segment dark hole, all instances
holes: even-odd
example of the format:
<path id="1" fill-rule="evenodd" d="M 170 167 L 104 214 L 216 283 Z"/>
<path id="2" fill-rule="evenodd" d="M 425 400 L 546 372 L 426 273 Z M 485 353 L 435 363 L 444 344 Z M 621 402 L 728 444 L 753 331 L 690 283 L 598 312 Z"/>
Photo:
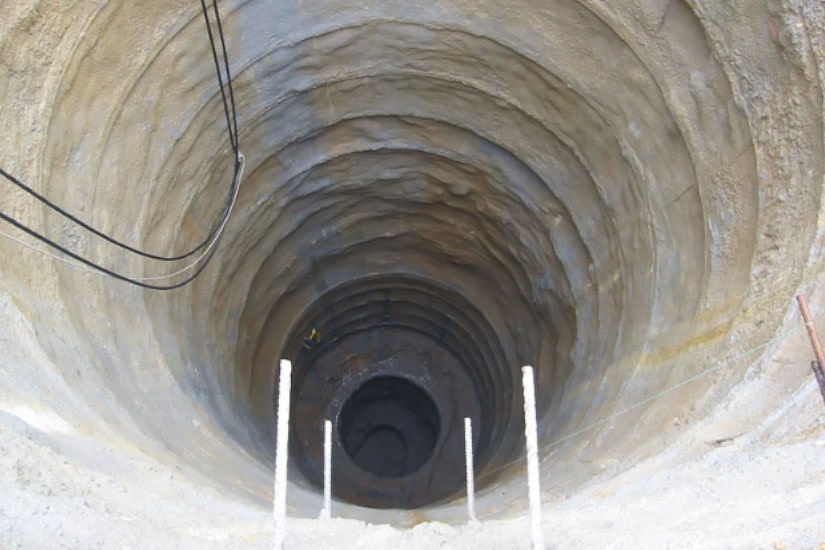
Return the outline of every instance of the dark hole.
<path id="1" fill-rule="evenodd" d="M 440 420 L 435 403 L 425 391 L 406 379 L 398 377 L 377 377 L 368 381 L 358 388 L 346 401 L 339 416 L 339 437 L 344 448 L 351 460 L 362 469 L 378 477 L 395 478 L 412 474 L 425 464 L 432 454 L 440 434 Z"/>

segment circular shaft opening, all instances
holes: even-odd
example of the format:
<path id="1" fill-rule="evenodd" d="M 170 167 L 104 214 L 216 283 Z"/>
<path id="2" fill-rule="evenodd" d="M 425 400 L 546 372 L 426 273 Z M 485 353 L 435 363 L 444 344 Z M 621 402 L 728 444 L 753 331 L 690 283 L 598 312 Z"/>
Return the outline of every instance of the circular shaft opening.
<path id="1" fill-rule="evenodd" d="M 342 409 L 339 421 L 339 437 L 342 445 L 350 459 L 360 468 L 378 477 L 385 478 L 397 478 L 409 475 L 420 469 L 432 455 L 440 434 L 440 419 L 437 408 L 432 398 L 422 389 L 408 380 L 400 377 L 386 376 L 371 379 L 356 390 L 347 400 Z"/>

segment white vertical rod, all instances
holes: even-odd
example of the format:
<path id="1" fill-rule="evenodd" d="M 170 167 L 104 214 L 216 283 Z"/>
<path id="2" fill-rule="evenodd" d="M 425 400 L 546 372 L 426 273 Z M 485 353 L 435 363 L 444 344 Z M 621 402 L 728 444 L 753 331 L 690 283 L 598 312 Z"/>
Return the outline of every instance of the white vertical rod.
<path id="1" fill-rule="evenodd" d="M 324 479 L 324 506 L 321 515 L 321 519 L 329 519 L 331 516 L 331 445 L 332 425 L 330 420 L 324 420 Z"/>
<path id="2" fill-rule="evenodd" d="M 473 523 L 477 522 L 474 503 L 474 474 L 473 451 L 472 423 L 469 417 L 464 417 L 465 439 L 465 451 L 466 473 L 467 504 L 468 510 L 469 521 Z"/>
<path id="3" fill-rule="evenodd" d="M 534 378 L 533 368 L 529 366 L 522 367 L 523 377 L 524 404 L 525 424 L 525 432 L 527 456 L 529 501 L 532 544 L 533 550 L 544 550 L 543 534 L 541 524 L 541 504 L 539 472 L 536 412 Z"/>
<path id="4" fill-rule="evenodd" d="M 287 360 L 280 360 L 280 371 L 278 401 L 276 422 L 277 422 L 276 451 L 273 505 L 274 530 L 275 534 L 273 544 L 274 550 L 282 550 L 285 533 L 287 464 L 291 383 L 291 362 Z"/>

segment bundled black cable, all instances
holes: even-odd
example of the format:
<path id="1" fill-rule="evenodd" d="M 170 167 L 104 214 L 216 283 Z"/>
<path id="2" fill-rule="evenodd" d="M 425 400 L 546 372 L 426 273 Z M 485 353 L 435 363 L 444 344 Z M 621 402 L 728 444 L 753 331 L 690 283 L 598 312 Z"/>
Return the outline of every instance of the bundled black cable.
<path id="1" fill-rule="evenodd" d="M 180 261 L 200 253 L 203 255 L 195 262 L 203 260 L 194 273 L 179 283 L 168 285 L 158 285 L 144 282 L 145 280 L 129 277 L 102 266 L 70 250 L 1 211 L 0 218 L 49 246 L 86 265 L 116 279 L 148 289 L 161 290 L 170 290 L 184 286 L 195 279 L 207 266 L 214 254 L 223 229 L 230 215 L 237 193 L 243 166 L 242 156 L 239 149 L 239 143 L 235 102 L 230 69 L 224 35 L 216 0 L 212 0 L 213 9 L 215 13 L 217 32 L 222 51 L 223 69 L 220 61 L 205 0 L 201 0 L 201 6 L 214 63 L 226 121 L 229 140 L 235 157 L 232 181 L 225 206 L 218 221 L 202 241 L 187 252 L 172 256 L 166 256 L 147 252 L 126 244 L 84 222 L 30 187 L 1 167 L 0 174 L 7 180 L 39 201 L 50 209 L 95 235 L 125 250 L 143 257 L 164 262 Z M 226 87 L 224 83 L 224 71 L 226 80 Z"/>

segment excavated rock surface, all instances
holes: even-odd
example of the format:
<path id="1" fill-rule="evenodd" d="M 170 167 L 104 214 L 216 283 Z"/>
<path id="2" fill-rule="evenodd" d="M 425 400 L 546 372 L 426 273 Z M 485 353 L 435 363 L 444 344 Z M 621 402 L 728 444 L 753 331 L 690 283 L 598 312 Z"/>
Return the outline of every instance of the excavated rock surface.
<path id="1" fill-rule="evenodd" d="M 489 433 L 479 484 L 479 516 L 496 523 L 464 532 L 462 499 L 410 511 L 376 510 L 336 502 L 336 516 L 400 526 L 440 521 L 408 531 L 350 523 L 294 522 L 287 540 L 296 546 L 334 546 L 349 532 L 362 547 L 448 543 L 470 547 L 526 544 L 519 383 L 523 363 L 537 368 L 547 540 L 561 546 L 813 546 L 825 540 L 825 417 L 809 368 L 811 355 L 792 299 L 805 291 L 824 331 L 821 288 L 825 243 L 823 88 L 825 81 L 825 7 L 820 1 L 602 0 L 443 1 L 428 3 L 243 0 L 221 3 L 246 168 L 237 204 L 213 262 L 192 285 L 169 293 L 146 291 L 59 262 L 6 237 L 34 242 L 8 225 L 0 226 L 0 448 L 0 540 L 19 546 L 266 546 L 272 489 L 274 389 L 278 359 L 293 345 L 299 319 L 332 289 L 374 277 L 427 281 L 470 302 L 493 334 L 497 351 L 482 370 L 493 390 L 480 394 Z M 0 4 L 0 165 L 84 220 L 128 243 L 162 254 L 177 253 L 203 238 L 224 206 L 234 163 L 199 4 L 190 1 L 92 2 L 8 0 Z M 87 234 L 3 182 L 0 208 L 61 243 L 123 273 L 151 278 L 183 267 L 137 258 Z M 290 472 L 290 516 L 315 518 L 320 492 L 295 469 Z M 488 342 L 481 331 L 462 342 Z"/>

